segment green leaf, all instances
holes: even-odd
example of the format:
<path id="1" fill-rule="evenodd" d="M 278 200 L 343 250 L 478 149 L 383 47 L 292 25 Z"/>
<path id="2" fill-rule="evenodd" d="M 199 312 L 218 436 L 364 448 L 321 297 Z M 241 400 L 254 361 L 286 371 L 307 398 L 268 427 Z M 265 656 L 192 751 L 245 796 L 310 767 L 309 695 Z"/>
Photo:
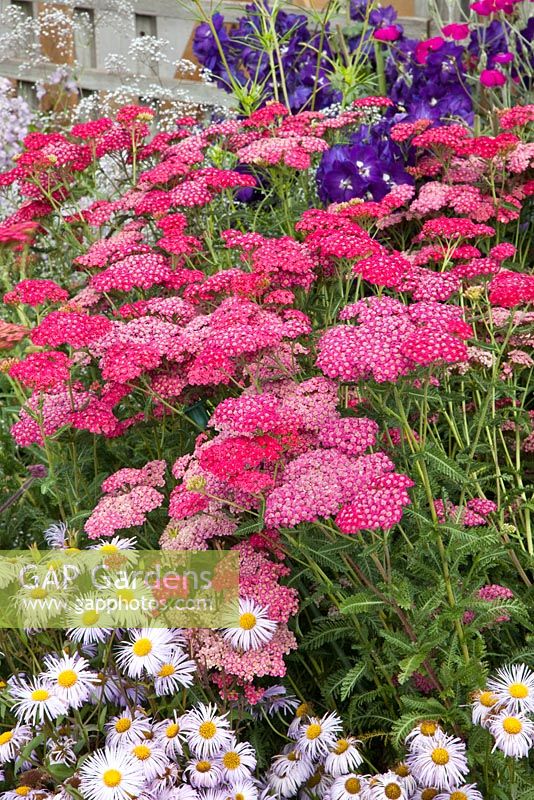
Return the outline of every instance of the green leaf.
<path id="1" fill-rule="evenodd" d="M 343 702 L 350 695 L 355 685 L 358 681 L 365 671 L 365 665 L 361 663 L 358 663 L 347 673 L 341 682 L 340 689 L 340 698 Z"/>
<path id="2" fill-rule="evenodd" d="M 341 612 L 347 614 L 356 614 L 365 612 L 380 606 L 384 605 L 383 601 L 376 599 L 372 599 L 363 593 L 359 593 L 351 596 L 342 602 L 340 609 Z"/>
<path id="3" fill-rule="evenodd" d="M 420 666 L 426 660 L 427 653 L 423 652 L 424 653 L 417 653 L 401 660 L 399 664 L 401 671 L 398 677 L 399 684 L 403 685 Z"/>

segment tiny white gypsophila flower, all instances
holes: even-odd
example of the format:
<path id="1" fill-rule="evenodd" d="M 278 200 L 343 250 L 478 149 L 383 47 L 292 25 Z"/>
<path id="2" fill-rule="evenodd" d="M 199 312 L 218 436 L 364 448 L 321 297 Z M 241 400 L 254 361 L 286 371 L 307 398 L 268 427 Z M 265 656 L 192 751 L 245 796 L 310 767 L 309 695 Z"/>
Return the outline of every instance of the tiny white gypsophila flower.
<path id="1" fill-rule="evenodd" d="M 418 782 L 426 785 L 433 786 L 439 789 L 449 789 L 463 781 L 468 772 L 465 743 L 455 737 L 441 733 L 427 739 L 416 751 L 408 754 L 407 759 L 408 764 Z"/>
<path id="2" fill-rule="evenodd" d="M 268 618 L 268 609 L 261 606 L 249 598 L 240 598 L 237 625 L 223 628 L 223 638 L 230 642 L 233 648 L 245 651 L 258 649 L 264 644 L 271 640 L 277 628 L 277 623 Z"/>
<path id="3" fill-rule="evenodd" d="M 162 696 L 176 693 L 180 688 L 190 686 L 193 682 L 193 676 L 197 669 L 196 663 L 192 660 L 188 658 L 186 654 L 178 650 L 172 653 L 170 657 L 159 666 L 154 677 L 154 688 L 156 696 Z"/>
<path id="4" fill-rule="evenodd" d="M 518 664 L 503 667 L 498 669 L 495 677 L 488 680 L 488 687 L 495 695 L 499 703 L 504 704 L 507 709 L 513 712 L 534 713 L 534 672 L 528 668 L 526 664 Z"/>
<path id="5" fill-rule="evenodd" d="M 30 726 L 22 725 L 18 725 L 0 733 L 0 763 L 2 764 L 14 760 L 18 755 L 22 746 L 32 739 L 33 735 Z"/>
<path id="6" fill-rule="evenodd" d="M 495 745 L 493 749 L 499 749 L 506 755 L 517 759 L 527 757 L 534 741 L 534 723 L 523 714 L 518 714 L 512 715 L 508 710 L 503 710 L 492 718 L 488 727 L 495 740 Z"/>
<path id="7" fill-rule="evenodd" d="M 48 720 L 53 720 L 66 713 L 68 709 L 66 705 L 57 695 L 51 683 L 41 678 L 35 678 L 29 681 L 22 678 L 16 680 L 12 679 L 9 683 L 9 691 L 12 698 L 16 701 L 12 708 L 14 714 L 24 723 L 36 723 Z"/>
<path id="8" fill-rule="evenodd" d="M 322 717 L 309 717 L 308 721 L 303 724 L 299 732 L 297 743 L 300 750 L 306 755 L 313 759 L 316 759 L 321 756 L 326 756 L 330 750 L 334 747 L 338 734 L 342 728 L 341 718 L 332 711 Z"/>
<path id="9" fill-rule="evenodd" d="M 92 687 L 99 681 L 97 674 L 88 668 L 90 664 L 82 657 L 75 654 L 71 656 L 65 655 L 60 658 L 48 655 L 44 660 L 46 670 L 41 674 L 45 680 L 49 680 L 54 687 L 56 695 L 68 705 L 75 709 L 80 708 L 90 695 Z"/>
<path id="10" fill-rule="evenodd" d="M 80 791 L 85 800 L 128 800 L 139 795 L 145 784 L 145 777 L 139 764 L 127 751 L 117 748 L 107 748 L 104 750 L 100 750 L 88 757 L 80 769 Z"/>
<path id="11" fill-rule="evenodd" d="M 154 675 L 162 664 L 171 656 L 175 643 L 175 636 L 172 630 L 160 628 L 142 628 L 129 631 L 130 639 L 120 643 L 118 647 L 117 663 L 130 677 L 139 678 L 143 672 Z"/>
<path id="12" fill-rule="evenodd" d="M 328 754 L 325 761 L 325 770 L 334 777 L 346 775 L 347 773 L 352 772 L 363 762 L 363 758 L 355 745 L 362 743 L 354 737 L 349 736 L 345 738 L 341 738 L 336 741 L 332 749 Z"/>
<path id="13" fill-rule="evenodd" d="M 185 714 L 182 719 L 182 728 L 191 749 L 199 758 L 211 757 L 218 752 L 232 740 L 232 733 L 229 729 L 230 725 L 226 715 L 219 715 L 216 706 L 200 704 Z"/>

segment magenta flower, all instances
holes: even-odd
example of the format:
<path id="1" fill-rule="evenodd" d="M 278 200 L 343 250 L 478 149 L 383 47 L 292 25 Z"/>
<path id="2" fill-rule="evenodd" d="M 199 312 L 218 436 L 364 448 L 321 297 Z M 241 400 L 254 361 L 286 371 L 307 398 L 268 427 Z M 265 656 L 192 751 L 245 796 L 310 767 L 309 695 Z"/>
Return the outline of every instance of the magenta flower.
<path id="1" fill-rule="evenodd" d="M 376 29 L 373 34 L 373 38 L 379 41 L 388 42 L 396 41 L 400 37 L 402 32 L 398 25 L 391 25 L 386 27 Z"/>
<path id="2" fill-rule="evenodd" d="M 506 76 L 500 71 L 491 69 L 487 69 L 482 71 L 480 77 L 480 83 L 486 87 L 491 88 L 499 86 L 503 86 L 506 82 Z"/>
<path id="3" fill-rule="evenodd" d="M 415 60 L 420 64 L 425 64 L 429 54 L 437 51 L 445 44 L 445 40 L 439 36 L 425 40 L 419 41 L 415 49 Z"/>
<path id="4" fill-rule="evenodd" d="M 469 35 L 470 30 L 468 24 L 456 23 L 452 23 L 441 28 L 441 30 L 443 35 L 457 41 L 467 38 Z"/>

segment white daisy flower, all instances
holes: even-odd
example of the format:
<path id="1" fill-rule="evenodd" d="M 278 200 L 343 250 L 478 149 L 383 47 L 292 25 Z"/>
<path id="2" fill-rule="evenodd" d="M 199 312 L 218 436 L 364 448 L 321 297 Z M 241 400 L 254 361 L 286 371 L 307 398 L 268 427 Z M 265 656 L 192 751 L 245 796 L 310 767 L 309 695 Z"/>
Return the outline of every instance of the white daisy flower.
<path id="1" fill-rule="evenodd" d="M 96 611 L 96 604 L 97 596 L 89 594 L 80 597 L 69 607 L 67 614 L 68 624 L 67 637 L 74 642 L 80 643 L 84 645 L 98 644 L 108 641 L 113 632 L 110 615 L 108 613 Z"/>
<path id="2" fill-rule="evenodd" d="M 402 779 L 409 796 L 411 797 L 417 788 L 417 782 L 410 769 L 409 765 L 404 762 L 399 762 L 392 770 L 396 775 Z"/>
<path id="3" fill-rule="evenodd" d="M 299 781 L 297 784 L 293 775 L 280 776 L 271 771 L 268 775 L 268 788 L 273 796 L 277 798 L 294 798 L 303 782 Z"/>
<path id="4" fill-rule="evenodd" d="M 48 745 L 48 757 L 51 764 L 62 764 L 70 766 L 76 764 L 77 758 L 74 749 L 76 742 L 75 740 L 67 736 L 60 736 L 56 741 L 52 740 L 49 740 Z"/>
<path id="5" fill-rule="evenodd" d="M 242 742 L 238 743 L 234 737 L 225 748 L 219 753 L 218 758 L 223 774 L 225 780 L 233 786 L 238 782 L 249 779 L 256 766 L 257 761 L 255 751 L 249 742 Z"/>
<path id="6" fill-rule="evenodd" d="M 13 679 L 9 682 L 9 691 L 15 702 L 12 708 L 13 713 L 24 723 L 36 723 L 56 719 L 67 712 L 67 708 L 63 700 L 58 697 L 52 684 L 41 678 L 35 678 L 29 681 L 23 678 Z"/>
<path id="7" fill-rule="evenodd" d="M 321 717 L 309 717 L 307 721 L 301 727 L 297 741 L 297 745 L 301 751 L 312 759 L 316 759 L 320 756 L 326 756 L 330 750 L 334 747 L 338 734 L 342 727 L 341 719 L 337 714 L 331 712 Z"/>
<path id="8" fill-rule="evenodd" d="M 232 785 L 227 789 L 225 791 L 226 797 L 230 800 L 258 800 L 259 791 L 255 783 L 251 779 L 247 780 L 242 780 Z"/>
<path id="9" fill-rule="evenodd" d="M 156 696 L 161 696 L 175 694 L 180 688 L 190 686 L 193 682 L 193 676 L 197 669 L 196 662 L 188 658 L 186 654 L 176 649 L 158 668 L 154 676 L 154 688 Z"/>
<path id="10" fill-rule="evenodd" d="M 290 738 L 297 739 L 302 725 L 307 717 L 312 715 L 313 711 L 310 703 L 304 702 L 295 709 L 295 717 L 290 724 L 288 728 L 288 735 Z"/>
<path id="11" fill-rule="evenodd" d="M 135 550 L 137 547 L 137 541 L 135 537 L 124 537 L 116 536 L 107 540 L 101 539 L 89 547 L 90 550 L 98 550 L 102 552 L 111 554 L 126 550 Z"/>
<path id="12" fill-rule="evenodd" d="M 144 671 L 154 676 L 162 664 L 169 659 L 174 649 L 175 639 L 173 631 L 165 628 L 142 628 L 129 630 L 130 639 L 119 644 L 118 648 L 117 663 L 130 677 L 139 678 Z"/>
<path id="13" fill-rule="evenodd" d="M 311 794 L 319 798 L 326 798 L 334 779 L 330 776 L 325 774 L 323 766 L 319 764 L 312 775 L 300 790 L 296 796 L 301 800 L 309 800 Z"/>
<path id="14" fill-rule="evenodd" d="M 229 641 L 234 649 L 243 651 L 256 650 L 272 639 L 277 628 L 277 623 L 268 618 L 268 608 L 260 605 L 249 598 L 239 598 L 238 625 L 223 628 L 223 639 Z"/>
<path id="15" fill-rule="evenodd" d="M 59 522 L 51 525 L 44 531 L 43 536 L 49 547 L 56 549 L 63 549 L 68 547 L 68 524 L 64 522 Z"/>
<path id="16" fill-rule="evenodd" d="M 465 784 L 450 791 L 441 793 L 435 796 L 435 800 L 484 800 L 483 796 L 476 787 L 476 784 Z M 425 798 L 421 799 L 425 800 Z"/>
<path id="17" fill-rule="evenodd" d="M 284 747 L 283 752 L 273 758 L 269 778 L 269 784 L 274 788 L 280 783 L 276 780 L 271 780 L 271 776 L 284 780 L 283 786 L 295 787 L 291 791 L 292 795 L 296 793 L 298 789 L 304 782 L 310 778 L 314 771 L 314 765 L 310 758 L 306 756 L 293 745 L 289 744 Z"/>
<path id="18" fill-rule="evenodd" d="M 33 734 L 30 726 L 23 725 L 19 725 L 0 733 L 0 763 L 3 764 L 7 762 L 12 761 L 18 756 L 22 746 L 32 739 Z"/>
<path id="19" fill-rule="evenodd" d="M 222 771 L 220 766 L 213 761 L 203 758 L 202 759 L 190 761 L 185 768 L 184 773 L 193 787 L 198 788 L 211 788 L 219 785 L 222 779 Z"/>
<path id="20" fill-rule="evenodd" d="M 366 789 L 366 783 L 361 775 L 350 773 L 336 777 L 330 789 L 329 794 L 330 800 L 361 800 Z"/>
<path id="21" fill-rule="evenodd" d="M 522 714 L 512 715 L 508 710 L 503 710 L 492 718 L 488 727 L 495 740 L 494 750 L 498 748 L 506 755 L 518 759 L 528 756 L 534 740 L 534 723 Z"/>
<path id="22" fill-rule="evenodd" d="M 215 788 L 201 789 L 198 790 L 198 800 L 228 800 L 228 792 L 224 788 L 214 787 Z"/>
<path id="23" fill-rule="evenodd" d="M 145 734 L 150 730 L 150 720 L 142 710 L 136 709 L 133 713 L 126 707 L 122 713 L 114 717 L 105 724 L 104 729 L 106 732 L 106 746 L 109 747 L 119 746 L 125 748 L 141 741 L 146 738 Z"/>
<path id="24" fill-rule="evenodd" d="M 471 711 L 473 724 L 477 725 L 486 726 L 492 712 L 498 709 L 499 703 L 496 694 L 488 689 L 484 689 L 476 692 L 473 696 Z"/>
<path id="25" fill-rule="evenodd" d="M 325 761 L 325 768 L 326 772 L 335 777 L 342 776 L 354 771 L 364 761 L 356 745 L 362 743 L 354 737 L 339 738 L 335 743 L 333 748 L 328 754 Z"/>
<path id="26" fill-rule="evenodd" d="M 183 754 L 183 736 L 181 729 L 182 720 L 175 711 L 172 718 L 161 721 L 154 725 L 153 730 L 154 738 L 160 745 L 168 756 L 178 756 Z"/>
<path id="27" fill-rule="evenodd" d="M 391 771 L 378 775 L 376 775 L 369 779 L 367 794 L 368 800 L 408 800 L 409 796 L 403 781 L 404 780 Z"/>
<path id="28" fill-rule="evenodd" d="M 80 708 L 89 697 L 93 685 L 99 681 L 96 673 L 88 668 L 89 664 L 86 659 L 76 654 L 69 656 L 65 654 L 60 658 L 49 655 L 43 659 L 47 670 L 42 673 L 42 677 L 54 686 L 56 695 L 68 705 L 76 709 Z"/>
<path id="29" fill-rule="evenodd" d="M 182 719 L 182 729 L 186 736 L 189 745 L 193 752 L 200 758 L 211 757 L 232 741 L 232 734 L 229 728 L 230 724 L 226 714 L 222 716 L 218 715 L 216 706 L 200 704 L 198 706 L 185 714 Z"/>
<path id="30" fill-rule="evenodd" d="M 175 785 L 170 787 L 159 795 L 158 793 L 158 800 L 199 800 L 199 793 L 192 787 L 185 783 L 181 783 L 181 785 Z"/>
<path id="31" fill-rule="evenodd" d="M 164 773 L 169 761 L 162 747 L 161 748 L 157 742 L 147 739 L 142 742 L 137 743 L 130 747 L 128 751 L 141 768 L 145 777 L 149 782 Z"/>
<path id="32" fill-rule="evenodd" d="M 534 712 L 534 672 L 528 668 L 526 664 L 518 664 L 503 667 L 498 669 L 495 677 L 488 680 L 488 687 L 495 695 L 500 703 L 504 704 L 510 712 L 520 712 L 528 714 Z"/>
<path id="33" fill-rule="evenodd" d="M 145 783 L 145 777 L 143 771 L 138 762 L 127 751 L 116 748 L 108 748 L 100 750 L 88 757 L 79 770 L 80 780 L 80 791 L 85 800 L 129 800 L 140 793 Z"/>
<path id="34" fill-rule="evenodd" d="M 417 750 L 419 746 L 424 745 L 427 739 L 443 733 L 442 729 L 437 722 L 425 720 L 419 723 L 406 737 L 405 742 L 411 751 Z"/>
<path id="35" fill-rule="evenodd" d="M 0 796 L 3 800 L 20 800 L 24 797 L 24 800 L 32 800 L 38 795 L 42 795 L 42 790 L 37 790 L 25 784 L 22 784 L 12 790 L 3 792 Z"/>
<path id="36" fill-rule="evenodd" d="M 442 733 L 427 739 L 418 749 L 407 756 L 407 762 L 415 777 L 419 783 L 435 787 L 439 789 L 448 789 L 463 782 L 465 776 L 468 772 L 465 744 L 458 738 Z"/>
<path id="37" fill-rule="evenodd" d="M 411 800 L 435 800 L 439 793 L 438 789 L 434 787 L 419 787 L 415 792 Z"/>

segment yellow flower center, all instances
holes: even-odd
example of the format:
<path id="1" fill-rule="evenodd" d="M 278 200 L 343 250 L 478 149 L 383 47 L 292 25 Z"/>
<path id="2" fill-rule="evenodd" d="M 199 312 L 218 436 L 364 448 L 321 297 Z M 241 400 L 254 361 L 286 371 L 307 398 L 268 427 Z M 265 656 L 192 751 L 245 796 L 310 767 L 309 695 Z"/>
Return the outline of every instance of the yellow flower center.
<path id="1" fill-rule="evenodd" d="M 295 762 L 298 760 L 298 756 L 296 751 L 292 751 L 288 753 L 286 757 L 288 761 Z"/>
<path id="2" fill-rule="evenodd" d="M 304 702 L 297 707 L 295 714 L 297 718 L 301 718 L 306 715 L 308 714 L 311 709 L 309 704 L 305 702 Z"/>
<path id="3" fill-rule="evenodd" d="M 529 692 L 528 688 L 525 684 L 521 683 L 514 683 L 509 686 L 508 691 L 511 697 L 517 699 L 523 699 L 527 697 Z"/>
<path id="4" fill-rule="evenodd" d="M 208 773 L 211 768 L 211 763 L 208 761 L 199 761 L 196 765 L 196 771 L 202 773 Z"/>
<path id="5" fill-rule="evenodd" d="M 63 688 L 69 688 L 75 685 L 78 680 L 78 675 L 74 670 L 68 669 L 59 673 L 57 680 L 58 684 Z"/>
<path id="6" fill-rule="evenodd" d="M 361 788 L 361 782 L 356 778 L 353 777 L 348 779 L 345 783 L 345 790 L 350 794 L 355 794 L 359 792 Z"/>
<path id="7" fill-rule="evenodd" d="M 210 739 L 214 737 L 217 731 L 216 725 L 211 721 L 204 721 L 199 727 L 199 735 L 204 739 Z"/>
<path id="8" fill-rule="evenodd" d="M 32 589 L 30 593 L 31 597 L 34 599 L 44 599 L 47 595 L 47 594 L 46 590 L 41 587 L 37 587 L 33 589 Z"/>
<path id="9" fill-rule="evenodd" d="M 134 599 L 135 595 L 132 589 L 128 588 L 118 590 L 116 594 L 118 598 L 126 603 L 130 602 Z M 143 641 L 142 639 L 138 641 Z"/>
<path id="10" fill-rule="evenodd" d="M 384 791 L 385 796 L 390 800 L 397 800 L 402 796 L 402 791 L 398 784 L 394 783 L 390 783 L 385 786 Z"/>
<path id="11" fill-rule="evenodd" d="M 138 759 L 142 761 L 146 760 L 151 756 L 151 751 L 149 747 L 145 745 L 141 744 L 135 746 L 132 750 L 133 755 Z"/>
<path id="12" fill-rule="evenodd" d="M 108 543 L 104 544 L 99 548 L 101 552 L 108 553 L 113 553 L 118 552 L 119 548 L 116 545 Z"/>
<path id="13" fill-rule="evenodd" d="M 349 749 L 350 743 L 345 739 L 341 739 L 336 742 L 333 752 L 337 755 L 340 755 L 344 753 Z"/>
<path id="14" fill-rule="evenodd" d="M 250 612 L 246 612 L 240 616 L 239 621 L 239 627 L 244 630 L 249 630 L 253 629 L 256 625 L 256 616 Z"/>
<path id="15" fill-rule="evenodd" d="M 516 735 L 520 733 L 523 727 L 521 722 L 519 719 L 509 716 L 511 717 L 506 717 L 503 721 L 502 726 L 505 732 L 512 735 Z"/>
<path id="16" fill-rule="evenodd" d="M 165 734 L 167 738 L 174 738 L 179 732 L 179 725 L 176 723 L 172 723 L 165 729 Z"/>
<path id="17" fill-rule="evenodd" d="M 408 766 L 405 764 L 399 764 L 394 770 L 396 774 L 400 777 L 405 777 L 409 776 L 410 772 Z"/>
<path id="18" fill-rule="evenodd" d="M 35 689 L 31 694 L 31 699 L 36 702 L 42 702 L 48 700 L 50 695 L 49 691 L 45 689 Z"/>
<path id="19" fill-rule="evenodd" d="M 15 789 L 15 793 L 23 797 L 27 796 L 30 792 L 31 791 L 30 787 L 26 785 L 21 785 L 23 786 L 20 786 Z"/>
<path id="20" fill-rule="evenodd" d="M 81 615 L 81 619 L 82 625 L 87 627 L 95 625 L 99 618 L 99 614 L 94 610 L 87 610 Z"/>
<path id="21" fill-rule="evenodd" d="M 238 753 L 231 751 L 224 754 L 222 761 L 225 768 L 230 770 L 237 769 L 241 764 L 241 759 Z"/>
<path id="22" fill-rule="evenodd" d="M 13 731 L 7 731 L 1 734 L 0 735 L 0 746 L 8 743 L 12 740 L 13 736 Z"/>
<path id="23" fill-rule="evenodd" d="M 141 657 L 147 656 L 152 650 L 152 642 L 147 638 L 140 638 L 133 644 L 132 649 L 133 652 L 136 656 Z"/>
<path id="24" fill-rule="evenodd" d="M 129 718 L 125 717 L 118 719 L 115 723 L 115 729 L 117 733 L 123 733 L 129 730 L 132 724 L 132 722 Z"/>
<path id="25" fill-rule="evenodd" d="M 433 736 L 436 732 L 438 726 L 435 722 L 431 721 L 423 721 L 420 725 L 420 730 L 422 735 L 427 736 Z"/>
<path id="26" fill-rule="evenodd" d="M 109 769 L 104 772 L 102 776 L 103 783 L 108 787 L 111 788 L 118 786 L 122 779 L 122 775 L 120 771 L 115 769 Z"/>
<path id="27" fill-rule="evenodd" d="M 307 787 L 311 789 L 315 788 L 320 782 L 322 777 L 322 773 L 320 769 L 319 769 L 310 777 L 306 784 Z"/>
<path id="28" fill-rule="evenodd" d="M 465 793 L 461 791 L 456 790 L 450 794 L 450 800 L 468 800 L 468 795 Z"/>
<path id="29" fill-rule="evenodd" d="M 485 707 L 490 708 L 498 701 L 496 697 L 491 691 L 482 691 L 479 695 L 478 699 L 481 705 Z"/>
<path id="30" fill-rule="evenodd" d="M 158 677 L 163 678 L 168 677 L 174 674 L 175 674 L 175 669 L 173 665 L 171 664 L 163 664 L 158 673 Z"/>
<path id="31" fill-rule="evenodd" d="M 421 793 L 421 800 L 434 800 L 434 799 L 438 794 L 438 790 L 434 788 L 425 788 Z"/>
<path id="32" fill-rule="evenodd" d="M 312 723 L 307 727 L 306 734 L 306 738 L 310 740 L 314 740 L 321 734 L 322 730 L 321 725 L 317 723 Z"/>
<path id="33" fill-rule="evenodd" d="M 445 765 L 449 762 L 450 758 L 448 751 L 444 748 L 440 748 L 438 747 L 433 750 L 431 754 L 431 758 L 434 763 L 441 766 Z"/>
<path id="34" fill-rule="evenodd" d="M 235 800 L 245 800 L 245 796 L 241 793 L 239 792 L 235 794 L 234 799 Z"/>

